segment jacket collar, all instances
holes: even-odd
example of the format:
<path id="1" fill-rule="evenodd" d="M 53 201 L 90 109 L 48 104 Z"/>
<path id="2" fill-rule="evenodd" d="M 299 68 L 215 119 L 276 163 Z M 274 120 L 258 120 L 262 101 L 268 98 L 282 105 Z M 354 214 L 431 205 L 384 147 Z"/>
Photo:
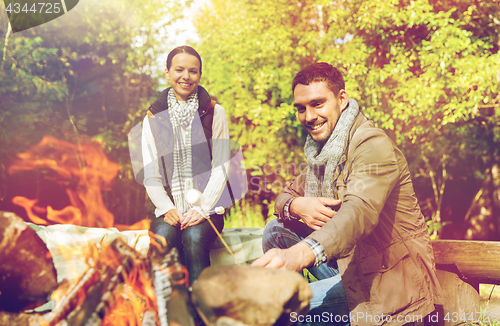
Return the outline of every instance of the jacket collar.
<path id="1" fill-rule="evenodd" d="M 360 111 L 356 117 L 351 128 L 349 132 L 349 136 L 346 140 L 346 142 L 344 148 L 344 152 L 341 157 L 338 163 L 338 165 L 345 163 L 347 159 L 347 155 L 349 144 L 354 135 L 354 134 L 358 128 L 366 122 L 369 121 Z M 337 176 L 334 176 L 335 178 L 339 175 L 337 174 L 341 171 L 336 170 L 336 172 Z"/>
<path id="2" fill-rule="evenodd" d="M 357 129 L 364 123 L 368 121 L 368 120 L 361 111 L 360 111 L 356 117 L 353 124 L 350 129 L 349 134 L 348 140 L 352 139 L 353 136 Z"/>

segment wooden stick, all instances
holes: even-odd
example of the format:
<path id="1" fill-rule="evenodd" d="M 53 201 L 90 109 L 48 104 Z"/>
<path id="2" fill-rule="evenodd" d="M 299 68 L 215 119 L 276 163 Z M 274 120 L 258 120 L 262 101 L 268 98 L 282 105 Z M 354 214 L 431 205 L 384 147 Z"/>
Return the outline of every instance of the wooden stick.
<path id="1" fill-rule="evenodd" d="M 206 325 L 210 325 L 210 323 L 208 319 L 202 311 L 196 306 L 195 307 L 195 308 L 202 320 L 205 324 Z"/>
<path id="2" fill-rule="evenodd" d="M 236 257 L 227 244 L 224 240 L 219 232 L 215 226 L 212 222 L 210 218 L 207 218 L 208 221 L 215 231 L 219 238 L 221 240 L 225 247 L 232 256 L 234 259 L 237 265 L 241 265 L 240 264 Z"/>

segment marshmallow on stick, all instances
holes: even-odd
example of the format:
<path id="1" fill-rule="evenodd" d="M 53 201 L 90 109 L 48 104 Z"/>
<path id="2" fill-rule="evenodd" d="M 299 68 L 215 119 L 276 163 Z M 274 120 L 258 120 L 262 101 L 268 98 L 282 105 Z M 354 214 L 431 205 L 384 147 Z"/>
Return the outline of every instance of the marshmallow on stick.
<path id="1" fill-rule="evenodd" d="M 200 206 L 202 205 L 204 201 L 204 197 L 202 193 L 199 190 L 193 189 L 188 190 L 188 191 L 186 195 L 186 199 L 188 203 L 194 206 Z"/>
<path id="2" fill-rule="evenodd" d="M 204 202 L 204 198 L 203 193 L 196 189 L 191 189 L 187 192 L 186 197 L 186 199 L 188 203 L 194 206 L 201 207 L 201 206 Z M 214 210 L 216 214 L 220 215 L 224 214 L 225 210 L 224 207 L 220 206 L 215 208 Z"/>
<path id="3" fill-rule="evenodd" d="M 188 203 L 194 206 L 201 206 L 204 201 L 204 196 L 200 191 L 195 189 L 190 189 L 186 195 L 186 199 Z M 224 240 L 220 233 L 214 225 L 209 216 L 206 217 L 206 218 L 228 251 L 232 256 L 237 264 L 237 265 L 241 265 L 232 251 Z M 215 207 L 215 213 L 220 214 L 218 215 L 224 214 L 225 210 L 223 206 Z"/>

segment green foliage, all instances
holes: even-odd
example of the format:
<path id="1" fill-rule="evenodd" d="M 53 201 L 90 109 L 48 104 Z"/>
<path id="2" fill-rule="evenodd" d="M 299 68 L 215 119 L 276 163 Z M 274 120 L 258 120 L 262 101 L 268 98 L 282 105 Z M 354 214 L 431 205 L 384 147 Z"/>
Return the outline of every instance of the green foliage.
<path id="1" fill-rule="evenodd" d="M 159 0 L 145 3 L 135 0 L 123 1 L 86 1 L 79 4 L 74 10 L 50 23 L 20 33 L 12 34 L 5 41 L 6 57 L 2 65 L 0 96 L 3 100 L 0 105 L 2 116 L 8 116 L 7 123 L 2 125 L 6 139 L 16 133 L 8 131 L 16 126 L 32 126 L 33 130 L 43 129 L 60 137 L 70 137 L 74 132 L 83 133 L 105 141 L 108 151 L 123 146 L 123 141 L 116 141 L 117 136 L 122 139 L 125 134 L 143 115 L 156 83 L 150 78 L 153 51 L 164 48 L 164 43 L 153 36 L 170 23 L 165 19 L 162 26 L 158 24 L 158 19 L 170 17 L 174 20 L 179 14 L 174 10 L 176 1 Z M 29 136 L 40 137 L 40 132 L 29 132 L 21 142 L 25 146 L 29 146 L 34 142 Z M 1 27 L 6 27 L 7 21 L 2 15 Z M 53 128 L 54 123 L 62 128 Z"/>
<path id="2" fill-rule="evenodd" d="M 106 1 L 89 0 L 80 2 L 75 8 L 63 16 L 41 26 L 17 33 L 7 33 L 8 22 L 6 12 L 0 11 L 0 43 L 5 53 L 0 64 L 0 163 L 3 170 L 12 162 L 16 154 L 31 147 L 47 134 L 76 143 L 95 141 L 101 142 L 111 159 L 119 163 L 122 167 L 117 183 L 122 186 L 121 190 L 109 196 L 108 206 L 119 210 L 114 213 L 124 217 L 131 222 L 144 217 L 140 210 L 144 205 L 144 189 L 133 181 L 128 151 L 127 134 L 132 127 L 141 121 L 157 88 L 159 72 L 155 70 L 157 56 L 172 46 L 168 38 L 160 37 L 183 14 L 178 8 L 191 2 L 180 0 L 156 0 L 145 2 L 137 0 L 120 1 L 116 0 Z M 6 196 L 3 192 L 0 196 L 2 200 Z M 3 175 L 1 183 L 6 183 Z"/>
<path id="3" fill-rule="evenodd" d="M 431 219 L 433 218 L 426 218 L 426 223 L 428 227 L 428 231 L 430 236 L 432 240 L 434 240 L 438 239 L 437 234 L 437 232 L 441 231 L 443 227 L 451 223 L 449 222 L 437 222 L 433 220 Z"/>
<path id="4" fill-rule="evenodd" d="M 383 127 L 394 131 L 396 138 L 403 143 L 408 138 L 413 142 L 424 142 L 434 138 L 446 124 L 469 120 L 477 116 L 478 107 L 498 94 L 497 68 L 500 58 L 497 53 L 491 53 L 492 45 L 487 39 L 481 39 L 466 29 L 465 22 L 452 18 L 455 8 L 444 11 L 437 11 L 426 1 L 413 1 L 408 3 L 404 2 L 394 6 L 387 2 L 369 7 L 365 1 L 357 8 L 357 15 L 350 18 L 347 23 L 351 23 L 351 34 L 360 35 L 367 49 L 364 55 L 368 69 L 364 77 L 353 75 L 354 80 L 366 80 L 359 84 L 361 93 L 365 95 L 362 100 L 367 112 L 371 116 Z"/>
<path id="5" fill-rule="evenodd" d="M 320 48 L 316 44 L 316 36 L 323 28 L 317 24 L 317 4 L 309 5 L 284 1 L 264 1 L 216 0 L 201 12 L 196 22 L 201 42 L 198 48 L 204 60 L 204 82 L 211 93 L 217 96 L 219 102 L 225 107 L 230 119 L 230 135 L 239 142 L 244 150 L 247 167 L 251 176 L 249 196 L 257 203 L 272 200 L 277 192 L 281 192 L 286 182 L 299 172 L 299 166 L 304 160 L 301 148 L 305 136 L 299 123 L 295 118 L 295 110 L 292 104 L 291 82 L 296 72 L 304 65 L 314 60 L 316 50 Z M 287 169 L 279 167 L 290 166 L 296 173 L 287 173 Z"/>
<path id="6" fill-rule="evenodd" d="M 364 112 L 389 134 L 406 154 L 425 216 L 433 216 L 434 224 L 442 227 L 451 216 L 460 219 L 467 210 L 454 211 L 456 205 L 447 203 L 446 195 L 454 190 L 449 184 L 467 185 L 463 190 L 470 199 L 488 176 L 494 165 L 500 163 L 500 100 L 498 96 L 500 81 L 500 3 L 496 0 L 473 2 L 462 0 L 455 1 L 401 0 L 381 1 L 369 0 L 329 1 L 213 0 L 194 17 L 201 43 L 197 47 L 204 60 L 203 83 L 226 109 L 230 122 L 230 135 L 242 145 L 250 178 L 250 190 L 245 202 L 230 211 L 231 220 L 238 224 L 271 217 L 273 200 L 304 167 L 303 145 L 305 134 L 295 116 L 291 80 L 300 69 L 313 62 L 327 61 L 344 71 L 348 95 L 357 100 Z M 0 11 L 0 37 L 2 48 L 0 68 L 0 176 L 4 181 L 6 168 L 18 152 L 26 150 L 47 133 L 77 143 L 89 138 L 101 142 L 112 158 L 123 166 L 119 178 L 127 190 L 126 198 L 112 204 L 124 212 L 133 211 L 132 203 L 143 201 L 144 193 L 128 191 L 135 186 L 130 170 L 126 135 L 143 117 L 149 102 L 153 99 L 163 68 L 156 68 L 157 57 L 172 47 L 165 35 L 183 12 L 177 8 L 190 4 L 192 0 L 106 1 L 89 0 L 80 3 L 66 15 L 41 26 L 15 34 L 7 34 L 7 15 Z"/>
<path id="7" fill-rule="evenodd" d="M 499 96 L 500 56 L 499 52 L 500 4 L 494 0 L 472 3 L 464 1 L 453 2 L 420 0 L 364 1 L 299 1 L 295 2 L 262 0 L 213 0 L 195 20 L 201 40 L 199 47 L 206 67 L 205 80 L 212 94 L 216 94 L 231 118 L 230 132 L 243 146 L 249 170 L 259 187 L 250 188 L 255 201 L 270 200 L 284 188 L 270 186 L 271 195 L 263 193 L 269 183 L 289 180 L 294 177 L 285 170 L 266 175 L 264 166 L 292 163 L 299 164 L 304 161 L 301 148 L 305 136 L 295 116 L 291 83 L 293 76 L 306 65 L 318 61 L 327 61 L 345 72 L 347 94 L 359 102 L 364 112 L 389 134 L 410 158 L 412 173 L 425 190 L 419 193 L 422 202 L 430 201 L 430 215 L 437 215 L 439 224 L 447 182 L 462 179 L 473 179 L 500 159 L 498 153 L 500 101 Z M 435 191 L 428 192 L 431 183 Z"/>
<path id="8" fill-rule="evenodd" d="M 226 214 L 224 228 L 240 228 L 244 227 L 253 228 L 264 227 L 265 225 L 264 221 L 261 214 L 257 211 L 257 207 L 250 207 L 250 202 L 243 200 L 236 203 L 236 205 L 228 209 Z"/>

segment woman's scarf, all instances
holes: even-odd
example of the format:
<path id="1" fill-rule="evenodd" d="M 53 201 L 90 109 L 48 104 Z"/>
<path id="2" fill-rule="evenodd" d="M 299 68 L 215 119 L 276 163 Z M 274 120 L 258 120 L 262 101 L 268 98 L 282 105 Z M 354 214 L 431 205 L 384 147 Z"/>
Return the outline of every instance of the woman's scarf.
<path id="1" fill-rule="evenodd" d="M 167 96 L 168 106 L 168 112 L 173 129 L 174 146 L 173 161 L 173 176 L 171 184 L 171 189 L 175 207 L 183 213 L 190 209 L 191 205 L 186 201 L 186 194 L 188 190 L 193 189 L 192 162 L 191 131 L 192 123 L 199 107 L 197 90 L 190 94 L 185 102 L 179 102 L 175 96 L 174 91 L 170 89 Z M 184 141 L 182 141 L 183 134 L 185 137 Z"/>

